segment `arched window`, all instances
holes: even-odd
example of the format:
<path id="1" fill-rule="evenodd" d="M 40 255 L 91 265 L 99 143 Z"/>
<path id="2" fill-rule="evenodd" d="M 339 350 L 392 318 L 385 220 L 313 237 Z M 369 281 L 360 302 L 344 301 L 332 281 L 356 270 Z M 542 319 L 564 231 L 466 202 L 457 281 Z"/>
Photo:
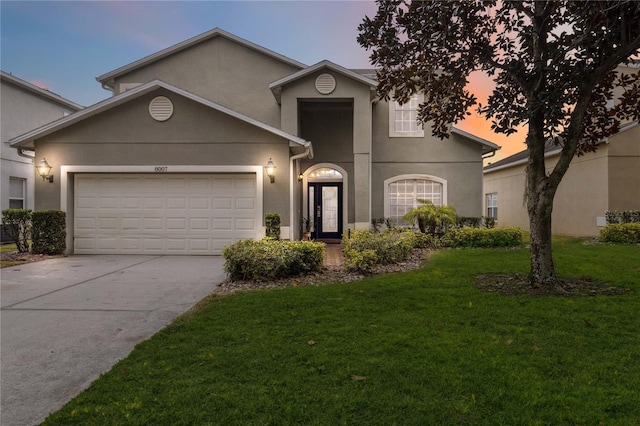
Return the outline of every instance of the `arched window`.
<path id="1" fill-rule="evenodd" d="M 401 218 L 413 208 L 420 205 L 419 200 L 428 200 L 432 202 L 437 206 L 446 205 L 446 180 L 431 176 L 425 175 L 403 175 L 385 181 L 385 215 L 394 223 L 398 225 L 407 225 Z"/>

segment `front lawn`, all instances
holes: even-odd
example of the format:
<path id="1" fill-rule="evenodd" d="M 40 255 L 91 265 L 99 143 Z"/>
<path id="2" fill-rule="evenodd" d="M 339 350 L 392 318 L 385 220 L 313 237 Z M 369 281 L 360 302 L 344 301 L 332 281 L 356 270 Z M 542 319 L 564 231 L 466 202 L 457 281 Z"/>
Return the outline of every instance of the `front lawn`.
<path id="1" fill-rule="evenodd" d="M 434 253 L 427 267 L 413 272 L 373 277 L 356 283 L 246 292 L 223 296 L 212 296 L 151 339 L 138 345 L 131 355 L 91 385 L 89 389 L 47 419 L 46 424 L 159 424 L 190 425 L 269 424 L 450 425 L 454 424 L 491 425 L 540 424 L 637 425 L 640 420 L 640 246 L 587 245 L 576 239 L 557 240 L 555 258 L 559 275 L 600 280 L 612 285 L 631 288 L 633 292 L 625 295 L 565 298 L 546 296 L 506 296 L 474 289 L 474 275 L 490 273 L 527 274 L 530 254 L 526 249 L 492 250 L 447 250 Z"/>

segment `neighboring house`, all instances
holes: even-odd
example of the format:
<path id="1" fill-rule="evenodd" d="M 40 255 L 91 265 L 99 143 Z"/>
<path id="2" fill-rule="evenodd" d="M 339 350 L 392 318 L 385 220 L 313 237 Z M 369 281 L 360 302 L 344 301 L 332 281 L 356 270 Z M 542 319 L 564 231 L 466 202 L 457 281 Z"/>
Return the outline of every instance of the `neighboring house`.
<path id="1" fill-rule="evenodd" d="M 224 247 L 240 239 L 264 237 L 263 214 L 274 211 L 281 215 L 283 239 L 299 239 L 303 218 L 311 217 L 315 239 L 338 239 L 346 229 L 369 229 L 372 218 L 390 217 L 397 221 L 421 198 L 453 206 L 464 216 L 482 215 L 482 157 L 499 149 L 497 145 L 454 128 L 448 141 L 440 141 L 415 124 L 417 100 L 402 106 L 377 99 L 374 70 L 350 70 L 325 60 L 310 67 L 216 28 L 96 78 L 99 83 L 113 93 L 113 97 L 13 140 L 11 145 L 35 150 L 37 160 L 44 156 L 53 168 L 54 184 L 39 180 L 36 186 L 36 208 L 64 209 L 68 216 L 68 248 L 74 253 L 120 253 L 219 254 Z M 275 165 L 273 183 L 264 166 Z"/>
<path id="2" fill-rule="evenodd" d="M 636 123 L 629 123 L 618 133 L 599 145 L 597 151 L 574 158 L 557 191 L 554 201 L 552 220 L 552 233 L 560 235 L 587 236 L 597 236 L 601 227 L 605 226 L 605 210 L 640 210 L 640 126 Z M 489 165 L 484 169 L 485 215 L 495 217 L 499 227 L 519 227 L 529 230 L 529 224 L 524 195 L 527 154 L 526 150 Z M 559 157 L 560 148 L 549 144 L 546 149 L 546 164 L 549 171 L 554 167 Z"/>
<path id="3" fill-rule="evenodd" d="M 0 210 L 11 208 L 34 208 L 34 181 L 36 177 L 33 158 L 34 153 L 28 149 L 10 147 L 9 140 L 24 133 L 44 124 L 52 122 L 81 109 L 82 107 L 56 94 L 27 82 L 0 70 L 0 133 L 1 147 Z"/>

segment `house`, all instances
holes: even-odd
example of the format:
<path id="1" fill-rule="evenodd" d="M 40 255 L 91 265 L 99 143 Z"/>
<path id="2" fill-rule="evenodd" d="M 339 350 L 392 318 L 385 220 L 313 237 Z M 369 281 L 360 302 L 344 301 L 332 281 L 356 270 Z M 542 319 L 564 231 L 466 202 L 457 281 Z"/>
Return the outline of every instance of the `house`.
<path id="1" fill-rule="evenodd" d="M 374 70 L 350 70 L 327 60 L 308 66 L 217 28 L 100 76 L 96 79 L 113 97 L 12 140 L 13 147 L 35 150 L 37 160 L 46 156 L 56 180 L 36 182 L 36 207 L 67 211 L 68 248 L 75 253 L 219 254 L 224 247 L 238 240 L 264 237 L 264 213 L 280 213 L 282 238 L 299 239 L 303 218 L 311 218 L 315 239 L 338 239 L 346 229 L 369 229 L 372 218 L 389 217 L 398 221 L 421 198 L 455 206 L 463 216 L 482 215 L 482 157 L 500 149 L 497 145 L 455 128 L 448 141 L 437 140 L 415 123 L 418 97 L 403 106 L 377 98 Z"/>
<path id="2" fill-rule="evenodd" d="M 552 233 L 559 235 L 586 236 L 597 236 L 601 228 L 606 225 L 605 210 L 640 210 L 640 126 L 636 123 L 626 123 L 618 133 L 599 145 L 598 150 L 594 153 L 587 153 L 573 159 L 568 170 L 559 186 L 555 197 L 552 218 Z M 497 218 L 497 226 L 529 228 L 528 214 L 524 197 L 527 151 L 525 150 L 487 166 L 484 170 L 485 215 Z M 547 170 L 550 172 L 559 158 L 561 147 L 547 144 L 545 158 Z"/>
<path id="3" fill-rule="evenodd" d="M 33 159 L 34 153 L 28 148 L 20 148 L 16 149 L 10 146 L 9 140 L 34 128 L 56 120 L 81 109 L 81 106 L 47 90 L 41 88 L 0 70 L 0 134 L 1 144 L 0 155 L 1 159 L 0 168 L 0 211 L 10 208 L 34 208 L 34 187 L 35 171 Z"/>

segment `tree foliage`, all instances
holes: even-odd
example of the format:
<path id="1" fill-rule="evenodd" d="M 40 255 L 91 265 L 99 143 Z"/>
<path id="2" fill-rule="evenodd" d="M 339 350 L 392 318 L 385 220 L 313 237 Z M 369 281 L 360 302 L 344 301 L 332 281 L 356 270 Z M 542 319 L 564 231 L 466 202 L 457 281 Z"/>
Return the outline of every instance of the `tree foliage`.
<path id="1" fill-rule="evenodd" d="M 640 76 L 638 72 L 621 73 L 615 69 L 622 63 L 632 61 L 637 70 L 640 45 L 640 1 L 497 1 L 430 1 L 378 0 L 378 12 L 374 18 L 366 17 L 359 27 L 358 43 L 371 51 L 371 63 L 378 68 L 378 95 L 385 100 L 392 97 L 402 103 L 416 92 L 424 93 L 424 102 L 420 105 L 419 120 L 430 124 L 433 134 L 441 138 L 448 138 L 451 124 L 463 120 L 473 106 L 491 121 L 493 131 L 510 135 L 521 125 L 528 127 L 526 141 L 528 152 L 526 195 L 532 238 L 532 280 L 544 283 L 555 280 L 551 249 L 551 213 L 555 192 L 573 157 L 596 149 L 603 139 L 618 132 L 623 124 L 640 119 Z M 468 88 L 468 76 L 475 71 L 483 71 L 494 79 L 496 86 L 485 105 L 480 105 Z M 551 172 L 547 173 L 544 160 L 545 144 L 550 142 L 561 146 L 561 157 Z M 614 103 L 614 93 L 620 93 Z"/>

